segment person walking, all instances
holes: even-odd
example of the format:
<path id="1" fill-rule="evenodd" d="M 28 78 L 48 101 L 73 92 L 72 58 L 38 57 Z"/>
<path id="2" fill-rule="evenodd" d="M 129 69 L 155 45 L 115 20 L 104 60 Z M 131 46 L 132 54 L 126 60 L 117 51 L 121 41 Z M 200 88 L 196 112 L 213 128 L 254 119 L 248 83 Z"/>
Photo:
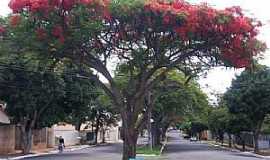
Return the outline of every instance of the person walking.
<path id="1" fill-rule="evenodd" d="M 61 135 L 59 138 L 59 147 L 58 148 L 60 153 L 62 153 L 65 146 L 64 139 Z"/>

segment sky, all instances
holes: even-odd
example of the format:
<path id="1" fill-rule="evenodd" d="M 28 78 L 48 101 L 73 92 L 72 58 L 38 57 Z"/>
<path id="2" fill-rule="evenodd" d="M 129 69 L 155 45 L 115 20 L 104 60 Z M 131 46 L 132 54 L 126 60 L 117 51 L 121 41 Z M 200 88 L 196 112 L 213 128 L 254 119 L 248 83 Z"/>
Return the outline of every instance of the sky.
<path id="1" fill-rule="evenodd" d="M 258 38 L 261 40 L 266 42 L 269 47 L 270 45 L 270 16 L 269 12 L 270 0 L 188 0 L 189 2 L 194 3 L 206 2 L 210 5 L 216 8 L 222 9 L 226 7 L 235 6 L 240 6 L 244 10 L 246 14 L 263 22 L 263 26 L 260 31 Z M 208 74 L 206 78 L 200 78 L 199 82 L 202 88 L 208 95 L 211 99 L 215 99 L 211 93 L 224 93 L 231 83 L 231 81 L 235 76 L 235 74 L 240 74 L 242 70 L 228 69 L 220 68 L 216 68 L 211 70 Z M 0 0 L 0 15 L 4 16 L 11 12 L 9 11 L 8 4 L 9 0 Z M 267 50 L 264 54 L 264 60 L 261 60 L 260 63 L 270 66 L 270 50 Z"/>
<path id="2" fill-rule="evenodd" d="M 260 33 L 258 37 L 261 40 L 267 43 L 268 47 L 270 47 L 270 16 L 269 11 L 270 1 L 268 0 L 213 0 L 189 0 L 190 2 L 195 3 L 206 2 L 210 4 L 212 6 L 216 8 L 222 9 L 226 7 L 235 6 L 239 6 L 243 9 L 246 14 L 263 22 L 263 26 L 260 30 Z M 243 69 L 237 69 L 239 70 L 232 69 L 216 68 L 212 70 L 211 70 L 206 78 L 201 78 L 199 81 L 203 89 L 208 95 L 210 98 L 215 100 L 214 96 L 210 94 L 212 93 L 224 93 L 229 86 L 230 88 L 231 81 L 235 76 L 235 74 L 240 74 Z M 270 50 L 267 50 L 264 54 L 264 59 L 260 61 L 260 63 L 266 65 L 270 66 Z"/>

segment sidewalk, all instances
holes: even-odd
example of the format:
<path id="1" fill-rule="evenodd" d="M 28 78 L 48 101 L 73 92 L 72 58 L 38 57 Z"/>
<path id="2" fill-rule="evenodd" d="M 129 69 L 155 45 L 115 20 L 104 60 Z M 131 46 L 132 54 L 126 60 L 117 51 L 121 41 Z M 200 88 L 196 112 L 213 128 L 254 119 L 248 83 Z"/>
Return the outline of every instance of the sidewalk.
<path id="1" fill-rule="evenodd" d="M 242 153 L 247 155 L 251 155 L 259 158 L 268 159 L 270 160 L 270 156 L 262 155 L 254 153 L 249 147 L 246 148 L 248 148 L 247 150 L 249 151 L 244 151 L 244 152 L 237 148 L 229 148 L 228 146 L 224 145 L 222 145 L 219 143 L 214 142 L 210 141 L 203 141 L 206 143 L 212 146 L 221 148 L 225 150 L 229 150 L 229 151 Z"/>
<path id="2" fill-rule="evenodd" d="M 35 157 L 44 155 L 57 154 L 59 152 L 57 148 L 46 148 L 48 149 L 44 149 L 36 150 L 32 151 L 31 153 L 26 155 L 22 155 L 21 153 L 17 153 L 3 156 L 0 155 L 0 160 L 19 160 L 25 158 Z M 64 152 L 70 152 L 83 149 L 96 146 L 96 145 L 79 145 L 75 146 L 69 146 L 64 149 Z"/>

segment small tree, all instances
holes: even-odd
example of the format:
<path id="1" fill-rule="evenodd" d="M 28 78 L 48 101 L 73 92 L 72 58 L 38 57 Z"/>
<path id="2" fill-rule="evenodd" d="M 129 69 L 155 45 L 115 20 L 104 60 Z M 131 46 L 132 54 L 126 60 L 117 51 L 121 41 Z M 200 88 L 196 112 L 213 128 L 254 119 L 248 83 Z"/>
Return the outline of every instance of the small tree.
<path id="1" fill-rule="evenodd" d="M 105 94 L 100 94 L 97 98 L 91 105 L 91 113 L 90 120 L 92 124 L 95 124 L 95 143 L 98 143 L 97 138 L 100 129 L 102 129 L 102 142 L 105 143 L 105 132 L 108 126 L 109 127 L 116 126 L 119 119 L 119 112 L 116 111 L 112 104 L 112 103 L 108 97 L 109 96 L 103 95 Z"/>
<path id="2" fill-rule="evenodd" d="M 29 63 L 29 60 L 25 57 L 18 56 L 13 59 L 6 59 L 5 63 L 9 63 L 9 65 L 5 66 L 2 65 L 0 71 L 0 99 L 7 103 L 7 113 L 11 118 L 13 123 L 18 125 L 20 130 L 21 138 L 21 147 L 25 155 L 30 152 L 32 141 L 32 130 L 38 128 L 47 127 L 52 125 L 65 118 L 65 109 L 61 101 L 65 93 L 64 86 L 64 82 L 60 75 L 55 74 L 51 72 L 46 71 L 38 72 L 33 71 L 29 71 L 29 68 L 32 68 L 35 63 Z"/>
<path id="3" fill-rule="evenodd" d="M 205 125 L 205 124 L 201 122 L 195 122 L 197 121 L 193 122 L 192 121 L 190 130 L 191 132 L 192 137 L 193 136 L 197 136 L 197 134 L 200 141 L 201 139 L 201 134 L 200 136 L 201 132 L 202 132 L 208 129 L 207 125 Z"/>
<path id="4" fill-rule="evenodd" d="M 223 145 L 224 139 L 224 134 L 226 133 L 229 119 L 230 118 L 228 112 L 227 108 L 223 107 L 219 107 L 212 110 L 209 116 L 209 127 L 212 132 L 216 137 L 216 139 L 218 139 Z"/>
<path id="5" fill-rule="evenodd" d="M 66 61 L 62 64 L 63 76 L 63 78 L 65 82 L 65 89 L 69 91 L 71 91 L 66 93 L 64 98 L 63 100 L 65 104 L 65 107 L 70 110 L 70 113 L 67 118 L 66 121 L 74 125 L 76 130 L 80 131 L 81 127 L 82 124 L 88 122 L 92 120 L 91 117 L 93 115 L 92 110 L 93 105 L 97 99 L 100 94 L 102 94 L 102 93 L 93 80 L 89 79 L 86 77 L 82 77 L 78 76 L 80 72 L 81 73 L 90 72 L 92 71 L 81 66 L 77 66 L 70 62 Z"/>
<path id="6" fill-rule="evenodd" d="M 270 112 L 269 102 L 270 98 L 270 91 L 266 88 L 270 88 L 270 71 L 268 67 L 256 65 L 253 71 L 247 70 L 243 71 L 239 77 L 238 75 L 234 81 L 233 81 L 231 86 L 229 90 L 225 93 L 225 99 L 231 113 L 236 114 L 243 114 L 250 121 L 254 139 L 254 152 L 259 152 L 258 144 L 258 140 L 260 132 L 263 122 L 265 118 Z"/>
<path id="7" fill-rule="evenodd" d="M 198 84 L 194 80 L 190 80 L 189 78 L 184 76 L 183 72 L 172 71 L 168 73 L 168 74 L 166 79 L 158 84 L 153 88 L 154 104 L 153 113 L 152 115 L 157 128 L 161 128 L 161 134 L 164 135 L 170 125 L 180 123 L 185 120 L 190 119 L 193 115 L 193 120 L 200 120 L 198 112 L 204 113 L 203 110 L 208 107 L 207 99 L 199 88 Z"/>

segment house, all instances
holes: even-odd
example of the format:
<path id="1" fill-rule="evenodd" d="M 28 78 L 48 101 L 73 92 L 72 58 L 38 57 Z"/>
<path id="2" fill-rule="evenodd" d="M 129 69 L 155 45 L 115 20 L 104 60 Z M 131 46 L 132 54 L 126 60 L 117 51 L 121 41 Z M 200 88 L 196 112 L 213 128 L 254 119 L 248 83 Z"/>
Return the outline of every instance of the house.
<path id="1" fill-rule="evenodd" d="M 91 127 L 89 128 L 85 126 L 87 126 L 86 124 L 82 124 L 81 129 L 80 131 L 77 131 L 73 125 L 66 123 L 60 123 L 58 124 L 53 126 L 53 127 L 56 143 L 55 142 L 56 146 L 58 142 L 57 141 L 60 136 L 64 138 L 65 140 L 65 145 L 69 146 L 76 145 L 83 143 L 85 143 L 90 144 L 94 142 L 94 139 L 96 135 L 94 133 L 94 129 L 96 129 Z M 97 140 L 99 144 L 101 141 L 102 143 L 103 139 L 107 142 L 118 142 L 120 139 L 119 127 L 117 126 L 113 127 L 106 127 L 105 131 L 104 133 L 102 129 L 101 128 L 97 136 Z"/>
<path id="2" fill-rule="evenodd" d="M 5 114 L 5 110 L 4 112 L 5 106 L 2 104 L 0 104 L 0 154 L 3 154 L 13 152 L 15 149 L 15 127 L 12 125 L 8 125 L 10 124 L 10 120 L 6 113 Z"/>
<path id="3" fill-rule="evenodd" d="M 0 104 L 0 154 L 4 154 L 15 153 L 16 151 L 21 149 L 21 137 L 19 128 L 15 125 L 10 124 L 10 120 L 8 116 L 5 112 L 5 106 L 2 104 Z M 33 130 L 33 135 L 32 148 L 33 150 L 38 149 L 43 149 L 47 148 L 54 147 L 54 137 L 53 130 L 49 128 L 45 128 L 37 130 Z"/>
<path id="4" fill-rule="evenodd" d="M 64 123 L 60 123 L 58 124 L 57 124 L 52 127 L 53 129 L 55 141 L 55 145 L 59 144 L 58 143 L 58 139 L 60 136 L 64 138 L 65 142 L 65 145 L 68 146 L 76 145 L 80 144 L 80 134 L 76 129 L 75 131 L 75 126 L 74 126 L 70 124 Z"/>
<path id="5" fill-rule="evenodd" d="M 4 111 L 5 107 L 5 105 L 1 104 L 0 105 L 0 124 L 10 124 L 10 120 L 8 116 Z"/>

